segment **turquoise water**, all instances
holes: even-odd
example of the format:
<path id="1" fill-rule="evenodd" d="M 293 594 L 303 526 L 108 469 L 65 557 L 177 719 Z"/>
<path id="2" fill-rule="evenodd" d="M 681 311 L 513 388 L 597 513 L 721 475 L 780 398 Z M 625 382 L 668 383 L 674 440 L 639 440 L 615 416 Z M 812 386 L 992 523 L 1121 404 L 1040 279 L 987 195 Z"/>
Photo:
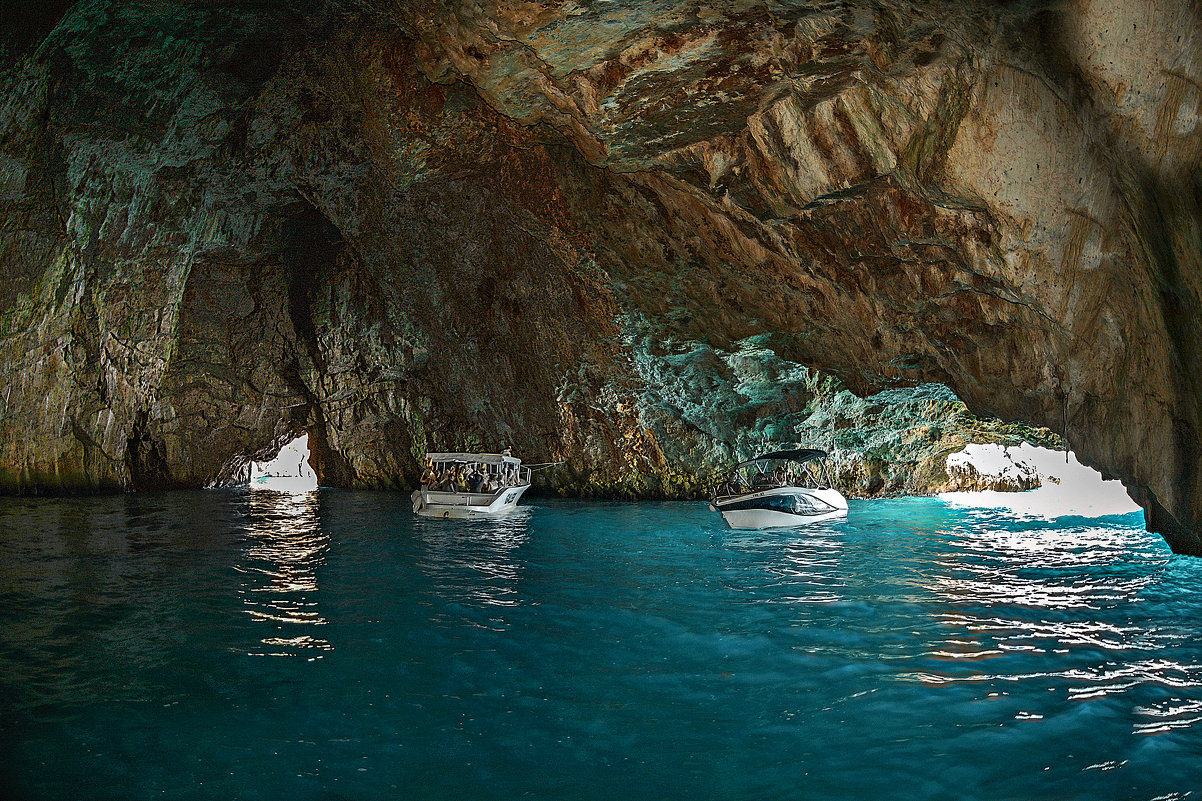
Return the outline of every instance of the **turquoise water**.
<path id="1" fill-rule="evenodd" d="M 26 799 L 1181 799 L 1202 792 L 1202 560 L 1172 556 L 1159 538 L 1141 531 L 1141 516 L 1022 523 L 993 512 L 952 509 L 934 498 L 852 503 L 848 520 L 787 532 L 732 532 L 703 503 L 619 504 L 533 501 L 507 520 L 483 523 L 414 519 L 402 495 L 324 491 L 306 496 L 219 492 L 66 500 L 0 500 L 0 797 Z"/>

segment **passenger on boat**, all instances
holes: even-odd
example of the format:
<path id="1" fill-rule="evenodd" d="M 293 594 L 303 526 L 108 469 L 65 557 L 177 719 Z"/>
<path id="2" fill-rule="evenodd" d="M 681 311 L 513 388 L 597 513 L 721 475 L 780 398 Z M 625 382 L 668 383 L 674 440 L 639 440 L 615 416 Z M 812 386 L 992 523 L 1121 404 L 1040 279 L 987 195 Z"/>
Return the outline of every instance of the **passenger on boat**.
<path id="1" fill-rule="evenodd" d="M 468 479 L 468 487 L 471 493 L 481 493 L 484 482 L 484 477 L 480 471 L 479 465 L 474 465 Z"/>

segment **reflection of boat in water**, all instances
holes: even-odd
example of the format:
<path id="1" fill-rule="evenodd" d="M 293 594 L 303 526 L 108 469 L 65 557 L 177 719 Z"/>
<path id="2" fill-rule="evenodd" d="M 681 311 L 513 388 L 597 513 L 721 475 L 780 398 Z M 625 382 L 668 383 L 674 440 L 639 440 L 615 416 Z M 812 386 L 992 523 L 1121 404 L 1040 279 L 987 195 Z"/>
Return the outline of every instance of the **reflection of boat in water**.
<path id="1" fill-rule="evenodd" d="M 530 486 L 531 468 L 522 466 L 520 459 L 504 453 L 428 453 L 421 487 L 411 495 L 415 514 L 430 517 L 463 518 L 491 517 L 510 511 L 516 507 L 521 497 Z"/>
<path id="2" fill-rule="evenodd" d="M 798 449 L 771 452 L 737 464 L 724 482 L 715 488 L 711 508 L 720 513 L 731 528 L 749 529 L 787 527 L 845 516 L 848 508 L 847 499 L 834 488 L 824 450 Z"/>

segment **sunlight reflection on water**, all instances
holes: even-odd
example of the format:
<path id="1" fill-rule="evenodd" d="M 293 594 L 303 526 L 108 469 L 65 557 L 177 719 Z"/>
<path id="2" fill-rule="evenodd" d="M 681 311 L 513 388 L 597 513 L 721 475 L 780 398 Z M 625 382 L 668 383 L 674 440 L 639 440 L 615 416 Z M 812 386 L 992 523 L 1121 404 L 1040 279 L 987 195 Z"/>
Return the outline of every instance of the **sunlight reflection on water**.
<path id="1" fill-rule="evenodd" d="M 320 658 L 321 652 L 333 650 L 329 641 L 306 632 L 296 632 L 295 626 L 323 626 L 329 623 L 319 610 L 318 568 L 324 564 L 330 541 L 320 525 L 318 492 L 296 493 L 256 490 L 246 494 L 250 523 L 245 532 L 245 560 L 233 568 L 245 577 L 238 589 L 246 613 L 255 621 L 270 626 L 272 633 L 262 637 L 260 644 L 267 647 L 252 649 L 247 655 Z"/>
<path id="2" fill-rule="evenodd" d="M 964 670 L 914 672 L 911 677 L 929 686 L 966 684 L 999 687 L 1009 684 L 1052 681 L 1064 684 L 1066 701 L 1088 702 L 1126 694 L 1137 688 L 1187 690 L 1202 687 L 1202 664 L 1182 662 L 1163 656 L 1186 636 L 1170 629 L 1115 622 L 1113 610 L 1137 607 L 1146 589 L 1155 585 L 1170 556 L 1162 551 L 1148 549 L 1146 538 L 1135 548 L 1126 527 L 1089 524 L 1053 528 L 978 511 L 973 522 L 954 531 L 946 551 L 935 560 L 939 572 L 931 578 L 930 589 L 953 609 L 935 615 L 949 631 L 943 642 L 926 652 L 928 657 L 962 663 Z M 1134 734 L 1155 734 L 1188 727 L 1201 720 L 1202 706 L 1196 700 L 1169 699 L 1159 703 L 1134 707 L 1133 713 L 1153 721 L 1133 723 Z M 1071 664 L 1055 670 L 1055 665 L 1077 650 L 1096 659 L 1093 665 Z M 1046 668 L 1027 672 L 1027 654 L 1039 655 Z M 1044 715 L 1022 711 L 1016 720 L 1043 720 Z M 980 670 L 985 665 L 1012 665 L 1012 670 Z M 1146 659 L 1133 658 L 1141 652 L 1150 654 Z"/>

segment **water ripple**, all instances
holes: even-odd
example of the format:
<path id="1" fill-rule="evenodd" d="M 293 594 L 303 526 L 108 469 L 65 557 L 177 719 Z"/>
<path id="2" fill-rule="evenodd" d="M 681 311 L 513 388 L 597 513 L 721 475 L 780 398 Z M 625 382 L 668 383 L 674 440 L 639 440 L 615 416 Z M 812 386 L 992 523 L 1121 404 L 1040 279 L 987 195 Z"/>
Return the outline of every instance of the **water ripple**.
<path id="1" fill-rule="evenodd" d="M 262 635 L 257 645 L 247 650 L 248 655 L 319 658 L 333 647 L 328 641 L 305 633 L 290 633 L 294 626 L 325 626 L 329 622 L 321 612 L 318 571 L 324 564 L 331 541 L 320 525 L 319 494 L 315 492 L 293 494 L 258 490 L 245 494 L 249 524 L 246 530 L 244 560 L 232 568 L 244 578 L 238 589 L 244 607 L 242 611 L 258 624 L 270 626 L 270 633 Z"/>
<path id="2" fill-rule="evenodd" d="M 956 510 L 930 498 L 854 503 L 845 521 L 794 532 L 731 532 L 702 504 L 534 503 L 514 518 L 487 523 L 415 520 L 400 493 L 323 492 L 297 497 L 216 493 L 92 500 L 16 501 L 0 509 L 0 740 L 17 796 L 37 801 L 89 793 L 95 797 L 348 798 L 763 798 L 896 798 L 902 801 L 1194 798 L 1202 723 L 1202 561 L 1174 557 L 1134 519 L 1050 523 Z"/>
<path id="3" fill-rule="evenodd" d="M 1202 722 L 1202 699 L 1184 699 L 1175 697 L 1155 706 L 1141 706 L 1134 709 L 1136 714 L 1153 719 L 1146 723 L 1136 724 L 1133 729 L 1134 733 L 1144 735 L 1161 734 L 1180 729 L 1188 729 L 1197 723 Z"/>

